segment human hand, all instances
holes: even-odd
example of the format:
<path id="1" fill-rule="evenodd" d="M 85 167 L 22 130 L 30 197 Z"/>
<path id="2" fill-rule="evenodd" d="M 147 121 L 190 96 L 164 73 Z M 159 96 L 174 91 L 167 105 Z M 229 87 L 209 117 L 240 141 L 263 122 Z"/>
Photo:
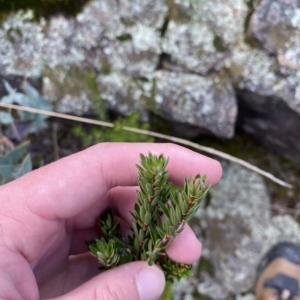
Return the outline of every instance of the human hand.
<path id="1" fill-rule="evenodd" d="M 87 252 L 85 241 L 92 239 L 99 234 L 96 222 L 99 215 L 110 206 L 126 222 L 131 223 L 131 216 L 129 211 L 133 209 L 136 197 L 138 173 L 135 166 L 139 161 L 139 153 L 147 154 L 150 152 L 156 155 L 163 154 L 170 159 L 168 169 L 170 180 L 179 185 L 183 183 L 184 178 L 198 173 L 207 175 L 209 184 L 215 184 L 221 177 L 221 168 L 219 162 L 179 146 L 170 144 L 150 144 L 102 143 L 60 160 L 30 173 L 0 188 L 0 299 L 13 300 L 29 300 L 54 298 L 58 300 L 107 299 L 140 299 L 144 300 L 157 299 L 164 289 L 164 274 L 155 266 L 149 267 L 146 262 L 133 262 L 101 273 L 96 259 Z M 197 260 L 201 253 L 201 244 L 187 225 L 184 230 L 175 240 L 167 251 L 170 258 L 178 262 L 191 263 Z"/>

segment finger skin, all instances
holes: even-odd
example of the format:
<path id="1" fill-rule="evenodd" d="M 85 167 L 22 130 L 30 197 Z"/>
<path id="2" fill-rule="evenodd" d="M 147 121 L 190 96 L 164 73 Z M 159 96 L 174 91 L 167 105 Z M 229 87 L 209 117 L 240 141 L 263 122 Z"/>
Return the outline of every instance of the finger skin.
<path id="1" fill-rule="evenodd" d="M 11 205 L 15 204 L 24 206 L 25 203 L 31 211 L 48 219 L 64 219 L 72 217 L 87 209 L 104 196 L 108 190 L 116 186 L 127 186 L 136 185 L 138 177 L 136 166 L 139 162 L 140 153 L 146 154 L 150 152 L 156 155 L 164 154 L 169 160 L 168 170 L 172 181 L 176 184 L 181 185 L 185 177 L 199 174 L 208 176 L 208 184 L 215 184 L 220 179 L 222 172 L 219 162 L 177 145 L 169 144 L 149 144 L 113 143 L 102 143 L 70 156 L 30 173 L 15 181 L 0 188 L 0 199 L 7 198 Z"/>
<path id="2" fill-rule="evenodd" d="M 201 254 L 202 248 L 201 244 L 190 227 L 186 224 L 182 233 L 177 236 L 172 244 L 168 248 L 166 251 L 170 259 L 180 263 L 191 264 L 198 260 Z"/>
<path id="3" fill-rule="evenodd" d="M 136 280 L 137 274 L 145 268 L 155 268 L 158 273 L 158 278 L 162 283 L 163 288 L 164 282 L 164 276 L 161 271 L 160 272 L 156 266 L 149 267 L 146 262 L 141 262 L 139 261 L 120 266 L 114 269 L 109 270 L 95 277 L 72 291 L 62 296 L 56 298 L 52 298 L 52 300 L 80 300 L 84 299 L 93 300 L 106 300 L 110 299 L 119 300 L 141 300 Z M 163 290 L 161 288 L 161 291 L 157 291 L 157 300 Z M 148 283 L 151 287 L 151 282 Z"/>

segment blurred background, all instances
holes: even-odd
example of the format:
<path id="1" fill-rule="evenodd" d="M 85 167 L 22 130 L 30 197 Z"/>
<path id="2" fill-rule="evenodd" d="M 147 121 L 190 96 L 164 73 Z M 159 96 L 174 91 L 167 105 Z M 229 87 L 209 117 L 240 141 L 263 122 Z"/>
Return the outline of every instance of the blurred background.
<path id="1" fill-rule="evenodd" d="M 203 244 L 203 257 L 194 267 L 194 276 L 175 284 L 166 293 L 163 299 L 252 299 L 256 267 L 264 253 L 279 240 L 299 242 L 300 148 L 300 2 L 295 0 L 121 0 L 0 0 L 0 103 L 19 105 L 107 122 L 112 127 L 104 127 L 71 120 L 0 107 L 0 184 L 4 184 L 34 169 L 102 141 L 163 142 L 167 140 L 124 130 L 124 126 L 148 130 L 179 138 L 226 153 L 246 161 L 287 182 L 291 187 L 280 185 L 230 160 L 214 155 L 223 164 L 224 174 L 220 183 L 212 189 L 202 208 L 191 224 Z"/>

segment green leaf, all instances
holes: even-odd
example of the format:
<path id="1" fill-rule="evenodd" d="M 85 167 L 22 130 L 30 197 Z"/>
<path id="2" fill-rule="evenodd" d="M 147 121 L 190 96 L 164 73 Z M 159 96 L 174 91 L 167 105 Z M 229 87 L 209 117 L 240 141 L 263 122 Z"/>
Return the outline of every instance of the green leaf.
<path id="1" fill-rule="evenodd" d="M 16 178 L 18 178 L 22 176 L 31 171 L 32 171 L 32 163 L 31 158 L 29 153 L 23 160 L 21 164 L 16 167 L 15 168 L 15 174 Z"/>
<path id="2" fill-rule="evenodd" d="M 153 223 L 151 223 L 149 229 L 150 234 L 152 241 L 156 242 L 158 240 L 159 236 L 157 231 L 157 227 L 156 229 Z"/>
<path id="3" fill-rule="evenodd" d="M 170 219 L 170 214 L 168 209 L 166 205 L 160 200 L 158 201 L 159 207 L 160 207 L 167 218 Z"/>
<path id="4" fill-rule="evenodd" d="M 148 242 L 148 248 L 147 246 L 148 251 L 152 252 L 153 250 L 153 242 L 150 238 Z"/>
<path id="5" fill-rule="evenodd" d="M 181 210 L 180 210 L 179 206 L 177 206 L 175 207 L 175 211 L 176 219 L 177 223 L 181 222 L 182 218 Z"/>
<path id="6" fill-rule="evenodd" d="M 146 253 L 148 257 L 149 257 L 154 260 L 157 256 L 158 255 L 154 252 L 147 251 Z"/>
<path id="7" fill-rule="evenodd" d="M 0 165 L 0 176 L 1 174 L 3 184 L 7 183 L 15 179 L 16 179 L 14 175 L 14 171 L 15 167 L 14 165 Z"/>
<path id="8" fill-rule="evenodd" d="M 133 232 L 135 236 L 138 236 L 139 233 L 137 232 L 139 232 L 137 226 L 135 222 L 132 222 L 132 226 Z"/>
<path id="9" fill-rule="evenodd" d="M 145 237 L 143 229 L 140 229 L 139 231 L 138 238 L 141 242 L 142 241 L 144 240 L 144 235 Z"/>
<path id="10" fill-rule="evenodd" d="M 151 215 L 148 211 L 147 213 L 146 211 L 144 221 L 145 225 L 146 225 L 150 224 L 151 220 Z"/>
<path id="11" fill-rule="evenodd" d="M 142 205 L 139 209 L 139 216 L 143 223 L 145 223 L 145 216 L 146 212 L 143 206 Z"/>
<path id="12" fill-rule="evenodd" d="M 166 236 L 166 234 L 164 230 L 159 228 L 158 226 L 157 228 L 156 228 L 158 233 L 162 239 Z"/>
<path id="13" fill-rule="evenodd" d="M 24 156 L 28 151 L 29 143 L 28 141 L 21 144 L 12 151 L 8 153 L 8 154 L 4 156 L 0 156 L 0 165 L 6 165 L 15 164 L 19 162 Z"/>
<path id="14" fill-rule="evenodd" d="M 4 112 L 5 111 L 0 111 L 0 123 L 5 124 L 3 125 L 7 125 L 13 122 L 14 121 L 13 118 L 10 113 Z"/>

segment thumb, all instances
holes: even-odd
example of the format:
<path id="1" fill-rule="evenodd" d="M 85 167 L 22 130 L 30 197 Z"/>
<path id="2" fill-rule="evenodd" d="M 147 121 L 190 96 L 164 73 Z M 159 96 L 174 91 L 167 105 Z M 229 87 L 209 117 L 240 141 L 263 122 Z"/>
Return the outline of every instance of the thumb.
<path id="1" fill-rule="evenodd" d="M 156 266 L 148 266 L 147 262 L 138 261 L 126 264 L 102 273 L 70 292 L 52 300 L 80 300 L 84 299 L 89 300 L 149 300 L 155 300 L 159 298 L 164 290 L 165 280 L 163 272 Z"/>

